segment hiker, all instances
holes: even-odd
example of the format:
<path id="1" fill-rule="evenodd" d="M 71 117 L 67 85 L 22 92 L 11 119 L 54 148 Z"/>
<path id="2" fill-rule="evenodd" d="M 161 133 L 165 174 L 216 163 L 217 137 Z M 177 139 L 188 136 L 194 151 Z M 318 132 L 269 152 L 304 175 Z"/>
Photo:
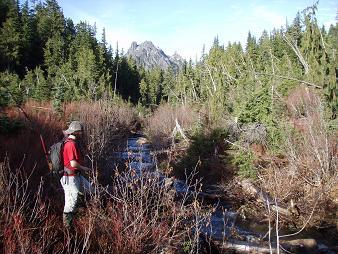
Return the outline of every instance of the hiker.
<path id="1" fill-rule="evenodd" d="M 83 195 L 83 192 L 92 193 L 92 186 L 85 177 L 81 175 L 81 172 L 86 172 L 91 170 L 90 168 L 83 166 L 83 156 L 81 152 L 77 143 L 81 140 L 83 133 L 83 126 L 81 122 L 77 121 L 70 122 L 70 124 L 68 129 L 64 131 L 66 138 L 64 145 L 63 152 L 64 172 L 63 176 L 60 181 L 64 191 L 65 195 L 65 203 L 63 213 L 63 219 L 64 225 L 68 228 L 72 226 L 73 221 L 79 199 L 79 195 Z"/>

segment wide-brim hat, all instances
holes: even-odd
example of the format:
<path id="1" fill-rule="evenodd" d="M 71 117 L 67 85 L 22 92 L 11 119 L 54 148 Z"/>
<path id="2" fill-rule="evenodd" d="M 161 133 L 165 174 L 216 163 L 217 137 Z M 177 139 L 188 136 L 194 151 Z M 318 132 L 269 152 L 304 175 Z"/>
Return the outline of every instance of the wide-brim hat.
<path id="1" fill-rule="evenodd" d="M 71 134 L 77 131 L 81 131 L 83 130 L 83 126 L 81 122 L 77 121 L 72 121 L 69 126 L 67 130 L 64 131 L 65 134 Z"/>

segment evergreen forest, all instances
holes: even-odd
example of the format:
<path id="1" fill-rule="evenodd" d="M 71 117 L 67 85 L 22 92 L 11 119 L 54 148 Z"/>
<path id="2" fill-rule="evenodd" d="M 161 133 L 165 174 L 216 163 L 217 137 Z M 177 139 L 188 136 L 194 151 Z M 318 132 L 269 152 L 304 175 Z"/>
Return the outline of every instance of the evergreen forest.
<path id="1" fill-rule="evenodd" d="M 332 119 L 336 119 L 337 97 L 336 71 L 337 67 L 337 25 L 331 25 L 328 30 L 318 26 L 316 16 L 316 5 L 307 8 L 301 13 L 297 13 L 293 21 L 282 28 L 277 28 L 270 32 L 264 31 L 260 37 L 256 39 L 249 31 L 246 45 L 234 42 L 223 45 L 216 36 L 209 52 L 202 52 L 202 57 L 196 61 L 186 61 L 182 69 L 177 74 L 172 70 L 152 70 L 148 71 L 136 66 L 132 59 L 126 59 L 118 48 L 113 49 L 106 41 L 104 29 L 101 33 L 101 39 L 95 26 L 84 21 L 75 25 L 71 19 L 65 17 L 56 0 L 30 3 L 26 0 L 21 6 L 18 1 L 2 0 L 0 8 L 1 39 L 0 44 L 1 98 L 0 105 L 4 106 L 17 103 L 21 104 L 29 99 L 44 101 L 52 100 L 56 108 L 62 104 L 72 101 L 109 99 L 118 96 L 135 104 L 139 103 L 144 106 L 155 105 L 166 102 L 176 104 L 205 104 L 216 115 L 226 114 L 238 118 L 238 122 L 261 122 L 274 126 L 273 120 L 279 113 L 278 100 L 301 83 L 319 90 Z"/>
<path id="2" fill-rule="evenodd" d="M 237 213 L 236 222 L 257 221 L 265 226 L 261 241 L 267 242 L 267 253 L 282 253 L 282 247 L 294 253 L 311 253 L 290 242 L 282 242 L 290 233 L 305 238 L 315 238 L 326 246 L 329 252 L 337 236 L 338 182 L 337 159 L 338 121 L 338 21 L 329 27 L 320 27 L 317 20 L 318 2 L 299 12 L 282 27 L 277 27 L 256 37 L 249 30 L 245 45 L 238 42 L 224 42 L 225 38 L 209 38 L 213 42 L 210 50 L 201 49 L 200 59 L 186 59 L 180 69 L 147 69 L 136 64 L 118 45 L 111 45 L 107 42 L 105 29 L 97 31 L 96 25 L 83 21 L 76 24 L 64 14 L 57 0 L 0 0 L 0 185 L 3 191 L 0 200 L 0 251 L 7 253 L 220 253 L 228 248 L 241 249 L 235 244 L 229 245 L 232 239 L 247 242 L 234 233 L 221 243 L 201 239 L 202 233 L 195 228 L 203 222 L 200 218 L 211 212 L 207 207 L 211 204 L 229 203 L 229 209 Z M 75 119 L 85 123 L 89 163 L 94 172 L 90 177 L 97 184 L 96 193 L 79 213 L 76 229 L 72 242 L 62 226 L 63 191 L 50 176 L 40 140 L 44 139 L 47 148 L 58 140 L 70 122 Z M 154 151 L 157 170 L 170 179 L 185 181 L 197 194 L 193 197 L 171 196 L 169 189 L 163 189 L 149 180 L 144 188 L 135 188 L 137 181 L 124 185 L 118 177 L 124 169 L 111 169 L 111 158 L 135 132 L 147 140 Z M 250 250 L 264 253 L 262 248 Z M 252 194 L 256 188 L 262 190 Z"/>

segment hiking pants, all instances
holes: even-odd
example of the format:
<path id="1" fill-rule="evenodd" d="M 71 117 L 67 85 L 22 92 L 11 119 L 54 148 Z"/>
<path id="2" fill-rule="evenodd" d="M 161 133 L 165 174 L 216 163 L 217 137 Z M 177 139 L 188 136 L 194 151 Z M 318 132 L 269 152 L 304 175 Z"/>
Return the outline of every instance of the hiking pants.
<path id="1" fill-rule="evenodd" d="M 84 192 L 88 193 L 92 193 L 93 189 L 93 188 L 87 179 L 80 175 L 75 175 L 77 176 L 63 176 L 60 181 L 64 191 L 65 195 L 65 203 L 63 212 L 66 213 L 72 213 L 76 212 L 76 206 L 78 201 L 79 195 L 79 194 L 83 194 Z"/>

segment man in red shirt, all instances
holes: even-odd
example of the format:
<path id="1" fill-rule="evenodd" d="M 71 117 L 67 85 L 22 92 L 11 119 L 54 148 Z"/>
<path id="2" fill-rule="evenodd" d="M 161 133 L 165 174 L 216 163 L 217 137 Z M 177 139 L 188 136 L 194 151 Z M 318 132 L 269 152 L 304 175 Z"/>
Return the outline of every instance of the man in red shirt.
<path id="1" fill-rule="evenodd" d="M 70 123 L 70 124 L 68 129 L 64 131 L 65 135 L 68 135 L 64 145 L 63 152 L 64 174 L 60 181 L 65 193 L 65 201 L 63 219 L 64 223 L 66 227 L 70 227 L 72 224 L 79 196 L 83 192 L 92 193 L 92 187 L 88 180 L 81 175 L 81 172 L 86 171 L 90 171 L 91 169 L 82 165 L 83 163 L 83 156 L 76 143 L 80 139 L 83 134 L 83 125 L 78 121 L 74 121 Z"/>

